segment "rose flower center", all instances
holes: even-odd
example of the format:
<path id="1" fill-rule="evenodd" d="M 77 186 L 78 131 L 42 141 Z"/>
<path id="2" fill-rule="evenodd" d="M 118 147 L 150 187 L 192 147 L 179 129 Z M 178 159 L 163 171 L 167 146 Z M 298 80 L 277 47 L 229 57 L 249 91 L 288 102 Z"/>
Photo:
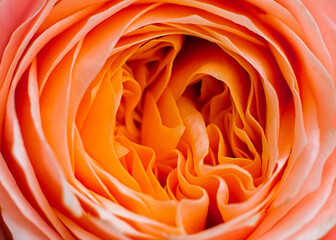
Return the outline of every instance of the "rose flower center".
<path id="1" fill-rule="evenodd" d="M 128 187 L 137 192 L 142 192 L 157 200 L 169 200 L 180 201 L 184 199 L 196 199 L 200 197 L 200 192 L 188 192 L 187 188 L 200 186 L 206 190 L 209 196 L 209 211 L 206 225 L 211 227 L 235 216 L 222 217 L 226 204 L 243 202 L 252 197 L 257 188 L 264 180 L 265 167 L 261 160 L 263 154 L 267 154 L 267 146 L 263 130 L 265 126 L 265 98 L 262 85 L 257 76 L 252 76 L 242 67 L 240 62 L 227 53 L 224 49 L 212 42 L 189 36 L 172 35 L 150 40 L 115 54 L 89 88 L 81 103 L 77 116 L 77 126 L 88 154 L 97 161 L 99 165 Z M 142 209 L 136 209 L 125 200 L 116 200 L 123 206 L 141 214 Z M 187 179 L 190 183 L 181 184 L 182 177 Z M 218 195 L 219 188 L 226 189 L 222 195 Z"/>

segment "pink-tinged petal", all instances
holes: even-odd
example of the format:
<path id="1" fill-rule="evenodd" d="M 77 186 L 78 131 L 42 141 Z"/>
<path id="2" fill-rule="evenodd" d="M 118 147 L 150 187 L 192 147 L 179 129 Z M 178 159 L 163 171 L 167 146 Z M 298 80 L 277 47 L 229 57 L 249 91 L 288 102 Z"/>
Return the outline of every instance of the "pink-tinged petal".
<path id="1" fill-rule="evenodd" d="M 1 213 L 2 223 L 0 223 L 2 230 L 7 229 L 4 233 L 6 239 L 12 237 L 16 239 L 24 238 L 26 236 L 31 236 L 37 238 L 54 239 L 61 239 L 57 232 L 54 231 L 43 219 L 39 214 L 30 204 L 25 197 L 21 192 L 15 180 L 11 174 L 1 154 L 0 159 L 1 171 L 0 178 L 0 199 Z M 10 236 L 6 235 L 10 233 Z"/>
<path id="2" fill-rule="evenodd" d="M 21 25 L 28 22 L 38 13 L 45 3 L 46 1 L 39 0 L 29 1 L 18 1 L 4 0 L 0 2 L 0 26 L 1 30 L 0 47 L 0 56 L 2 56 L 5 48 L 16 29 Z M 3 58 L 1 62 L 5 61 Z"/>

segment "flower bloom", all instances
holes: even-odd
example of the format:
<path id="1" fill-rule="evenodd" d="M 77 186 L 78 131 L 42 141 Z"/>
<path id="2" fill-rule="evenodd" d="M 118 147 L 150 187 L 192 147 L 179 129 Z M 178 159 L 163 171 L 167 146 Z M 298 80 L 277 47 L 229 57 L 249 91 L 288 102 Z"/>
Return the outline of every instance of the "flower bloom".
<path id="1" fill-rule="evenodd" d="M 309 0 L 239 0 L 235 1 L 171 0 L 167 1 L 105 0 L 35 0 L 31 1 L 3 0 L 0 4 L 0 126 L 0 165 L 0 237 L 7 239 L 275 239 L 334 239 L 336 234 L 336 136 L 334 119 L 336 110 L 336 2 L 332 0 L 319 1 Z"/>

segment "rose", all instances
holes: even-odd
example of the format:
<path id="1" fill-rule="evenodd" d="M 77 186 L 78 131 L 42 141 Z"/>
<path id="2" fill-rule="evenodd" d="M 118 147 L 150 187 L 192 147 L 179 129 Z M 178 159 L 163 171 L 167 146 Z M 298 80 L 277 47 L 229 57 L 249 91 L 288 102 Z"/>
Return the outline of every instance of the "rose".
<path id="1" fill-rule="evenodd" d="M 314 239 L 324 236 L 332 238 L 335 233 L 335 133 L 331 122 L 335 111 L 335 19 L 333 15 L 336 5 L 331 1 L 317 4 L 312 1 L 266 1 L 208 2 L 194 1 L 145 2 L 127 1 L 35 1 L 28 4 L 5 0 L 0 3 L 2 33 L 0 74 L 1 84 L 1 179 L 0 184 L 1 228 L 4 238 L 71 239 L 122 239 L 126 238 L 163 239 Z"/>
<path id="2" fill-rule="evenodd" d="M 332 85 L 334 56 L 332 49 L 333 35 L 328 32 L 330 21 L 317 17 L 321 13 L 308 2 L 307 7 L 314 13 L 319 29 L 300 3 L 278 5 L 274 3 L 260 4 L 254 8 L 246 3 L 237 15 L 237 6 L 221 6 L 217 8 L 199 3 L 196 12 L 182 6 L 163 7 L 148 4 L 134 7 L 129 2 L 111 3 L 105 8 L 98 3 L 93 6 L 74 5 L 66 9 L 67 3 L 33 3 L 25 18 L 14 21 L 3 41 L 7 45 L 2 58 L 2 108 L 4 122 L 2 144 L 2 195 L 1 202 L 4 234 L 18 238 L 26 234 L 42 238 L 60 236 L 67 239 L 71 237 L 70 232 L 78 238 L 108 237 L 173 236 L 196 232 L 191 238 L 223 237 L 278 238 L 307 236 L 314 238 L 325 234 L 335 223 L 332 185 L 335 177 L 334 158 L 328 157 L 334 146 L 329 123 L 333 113 L 333 103 L 325 107 L 326 100 L 334 101 L 334 93 Z M 199 74 L 211 76 L 202 79 L 203 99 L 212 97 L 213 107 L 202 107 L 206 122 L 212 121 L 230 133 L 221 140 L 220 131 L 213 124 L 205 129 L 201 116 L 187 99 L 178 97 L 184 93 L 182 83 L 199 79 Z M 166 91 L 153 84 L 141 95 L 147 77 L 153 78 L 161 65 L 169 67 L 161 72 L 164 77 L 171 80 Z M 219 125 L 225 121 L 216 120 L 217 102 L 224 103 L 219 111 L 235 117 L 237 126 L 233 127 L 232 118 L 226 117 L 229 127 Z M 142 114 L 141 131 L 134 124 L 140 117 L 133 113 L 134 103 L 143 97 L 143 104 L 138 111 Z M 162 186 L 168 178 L 166 189 L 171 200 L 163 199 L 166 195 L 157 183 L 153 173 L 143 169 L 160 171 L 158 176 Z M 180 56 L 175 56 L 182 48 L 182 39 L 178 34 L 191 35 L 207 39 L 208 42 L 188 38 Z M 214 157 L 209 156 L 203 160 L 210 164 L 220 162 L 214 169 L 201 164 L 209 143 Z M 200 86 L 194 83 L 184 94 L 202 106 L 192 95 Z M 158 22 L 157 26 L 141 28 L 149 16 Z M 153 160 L 153 150 L 134 144 L 140 137 L 142 143 L 154 149 L 158 158 Z M 247 99 L 252 85 L 255 89 L 255 101 Z M 254 106 L 254 116 L 244 111 L 249 103 Z M 146 17 L 132 18 L 143 11 L 151 12 Z M 121 70 L 120 64 L 126 57 L 129 66 Z M 236 159 L 223 158 L 229 154 L 244 156 Z M 13 30 L 27 19 L 25 23 L 7 40 Z M 249 164 L 247 153 L 254 156 L 253 164 Z M 225 48 L 223 52 L 218 48 L 211 41 Z M 214 77 L 226 82 L 225 88 Z M 111 139 L 107 136 L 116 136 L 111 149 Z M 188 219 L 192 213 L 197 213 L 197 218 Z M 146 44 L 146 38 L 157 38 Z M 203 231 L 205 221 L 210 228 Z M 120 98 L 125 101 L 117 108 Z M 168 151 L 176 147 L 180 152 Z M 154 195 L 154 199 L 140 193 Z M 126 89 L 122 98 L 121 87 Z M 231 153 L 235 148 L 242 152 Z M 218 64 L 224 58 L 226 64 Z M 106 155 L 112 160 L 106 163 Z M 117 81 L 122 75 L 123 83 Z M 110 129 L 118 124 L 116 131 Z M 186 17 L 193 14 L 200 17 Z M 320 30 L 324 38 L 319 37 Z"/>

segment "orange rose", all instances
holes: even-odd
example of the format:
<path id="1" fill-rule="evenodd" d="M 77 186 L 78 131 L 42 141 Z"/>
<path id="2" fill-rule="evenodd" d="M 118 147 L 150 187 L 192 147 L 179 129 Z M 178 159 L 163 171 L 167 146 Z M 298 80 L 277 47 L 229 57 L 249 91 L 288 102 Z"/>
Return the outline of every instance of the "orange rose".
<path id="1" fill-rule="evenodd" d="M 0 2 L 0 53 L 1 57 L 0 74 L 1 87 L 0 94 L 1 153 L 0 164 L 0 236 L 4 239 L 292 239 L 334 239 L 336 235 L 336 136 L 334 120 L 336 108 L 336 2 L 332 0 L 319 1 L 277 0 L 200 1 L 192 0 L 148 1 L 123 0 L 115 1 L 93 0 L 34 1 L 4 0 Z"/>

